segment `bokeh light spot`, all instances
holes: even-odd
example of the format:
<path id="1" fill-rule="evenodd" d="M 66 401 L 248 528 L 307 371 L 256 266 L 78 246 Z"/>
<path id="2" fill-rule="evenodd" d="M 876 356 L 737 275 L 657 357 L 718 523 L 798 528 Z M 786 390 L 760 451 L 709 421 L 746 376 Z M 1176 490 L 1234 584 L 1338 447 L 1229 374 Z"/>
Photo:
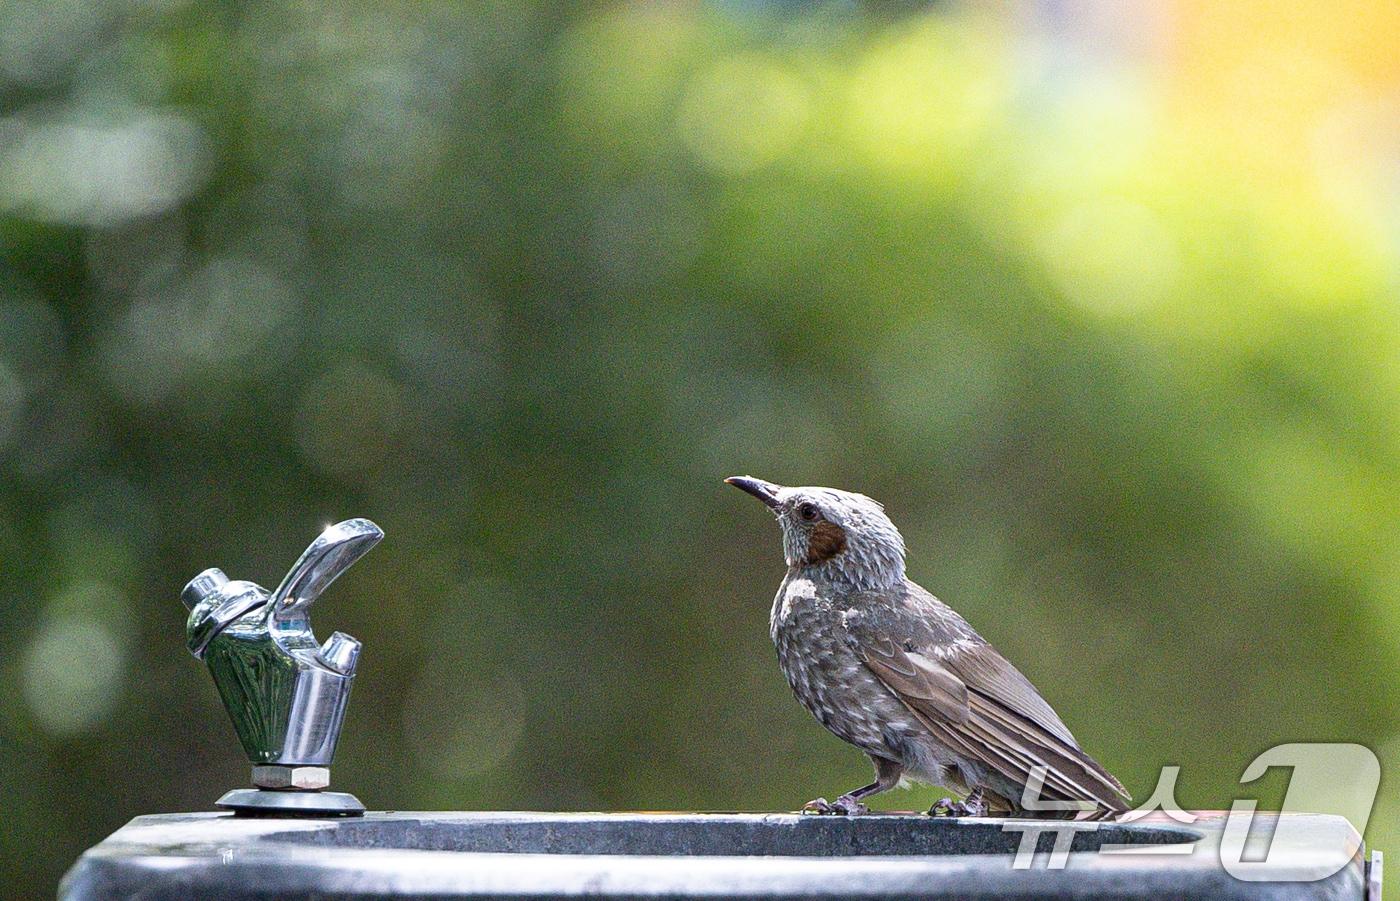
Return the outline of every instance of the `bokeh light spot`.
<path id="1" fill-rule="evenodd" d="M 929 18 L 917 28 L 899 30 L 896 37 L 873 48 L 849 83 L 850 125 L 855 140 L 872 161 L 904 174 L 937 180 L 946 165 L 964 155 L 995 118 L 1008 93 L 1000 45 L 982 28 L 970 20 L 957 29 L 942 19 Z"/>
<path id="2" fill-rule="evenodd" d="M 1048 268 L 1065 296 L 1090 311 L 1110 315 L 1135 313 L 1167 298 L 1175 287 L 1181 266 L 1173 236 L 1146 207 L 1116 198 L 1103 198 L 1073 208 L 1044 237 L 1040 247 Z"/>
<path id="3" fill-rule="evenodd" d="M 44 731 L 56 737 L 64 737 L 84 732 L 101 725 L 113 712 L 124 688 L 126 650 L 124 641 L 112 627 L 83 613 L 67 612 L 47 620 L 26 649 L 21 661 L 21 690 L 33 717 Z"/>
<path id="4" fill-rule="evenodd" d="M 191 376 L 216 374 L 232 361 L 266 348 L 279 335 L 279 326 L 292 317 L 300 302 L 296 295 L 265 267 L 245 258 L 230 257 L 214 259 L 167 286 L 137 300 L 103 347 L 109 378 L 129 398 L 147 404 L 159 401 Z"/>
<path id="5" fill-rule="evenodd" d="M 0 205 L 48 220 L 87 225 L 106 225 L 165 210 L 190 195 L 205 181 L 208 165 L 206 139 L 197 125 L 183 118 L 168 114 L 145 113 L 123 121 L 89 120 L 20 124 L 18 137 L 7 154 L 0 156 Z"/>
<path id="6" fill-rule="evenodd" d="M 37 83 L 53 76 L 70 65 L 81 51 L 91 47 L 93 38 L 111 12 L 108 7 L 118 8 L 120 4 L 100 4 L 79 0 L 16 0 L 6 4 L 5 14 L 0 17 L 0 73 L 20 83 Z"/>
<path id="7" fill-rule="evenodd" d="M 810 102 L 806 86 L 781 65 L 759 56 L 740 56 L 726 59 L 701 72 L 689 86 L 680 109 L 678 126 L 683 140 L 702 162 L 723 173 L 741 173 L 772 162 L 791 148 L 800 137 L 808 119 Z"/>

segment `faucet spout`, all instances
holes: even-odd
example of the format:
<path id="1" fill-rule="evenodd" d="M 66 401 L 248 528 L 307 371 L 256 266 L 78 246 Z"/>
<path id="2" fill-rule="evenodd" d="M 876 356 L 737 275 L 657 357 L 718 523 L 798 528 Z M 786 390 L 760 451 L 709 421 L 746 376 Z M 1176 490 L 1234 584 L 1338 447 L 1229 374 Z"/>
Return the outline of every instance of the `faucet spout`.
<path id="1" fill-rule="evenodd" d="M 361 647 L 360 642 L 343 632 L 335 631 L 325 642 L 320 649 L 319 656 L 331 669 L 338 673 L 346 675 L 353 673 Z"/>
<path id="2" fill-rule="evenodd" d="M 264 615 L 267 620 L 302 610 L 312 604 L 329 585 L 382 539 L 385 533 L 368 519 L 354 518 L 328 527 L 311 543 L 292 567 L 269 599 Z"/>

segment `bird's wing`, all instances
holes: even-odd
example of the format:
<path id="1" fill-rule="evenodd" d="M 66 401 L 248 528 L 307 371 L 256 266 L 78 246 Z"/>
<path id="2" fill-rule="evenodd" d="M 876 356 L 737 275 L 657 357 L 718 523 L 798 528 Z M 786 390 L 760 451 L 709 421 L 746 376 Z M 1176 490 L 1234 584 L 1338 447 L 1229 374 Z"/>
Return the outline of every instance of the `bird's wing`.
<path id="1" fill-rule="evenodd" d="M 1065 743 L 1078 748 L 1078 743 L 1067 727 L 1026 677 L 989 644 L 974 645 L 957 646 L 946 657 L 947 665 L 971 686 L 1033 722 Z"/>
<path id="2" fill-rule="evenodd" d="M 1125 810 L 1127 795 L 1120 783 L 1078 747 L 1071 734 L 1025 677 L 980 637 L 941 642 L 894 641 L 877 618 L 848 617 L 847 625 L 867 667 L 891 690 L 944 745 L 964 756 L 979 761 L 1019 785 L 1025 785 L 1038 766 L 1046 768 L 1042 798 L 1062 800 L 1093 800 L 1108 810 Z"/>

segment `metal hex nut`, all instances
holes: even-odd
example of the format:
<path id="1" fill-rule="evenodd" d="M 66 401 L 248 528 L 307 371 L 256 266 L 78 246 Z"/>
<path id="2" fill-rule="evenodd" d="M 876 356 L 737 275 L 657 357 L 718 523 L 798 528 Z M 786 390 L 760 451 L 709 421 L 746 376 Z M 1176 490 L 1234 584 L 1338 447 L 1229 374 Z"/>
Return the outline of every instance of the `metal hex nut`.
<path id="1" fill-rule="evenodd" d="M 329 786 L 329 768 L 318 766 L 299 766 L 261 765 L 252 767 L 252 782 L 258 788 L 273 789 L 319 790 Z"/>

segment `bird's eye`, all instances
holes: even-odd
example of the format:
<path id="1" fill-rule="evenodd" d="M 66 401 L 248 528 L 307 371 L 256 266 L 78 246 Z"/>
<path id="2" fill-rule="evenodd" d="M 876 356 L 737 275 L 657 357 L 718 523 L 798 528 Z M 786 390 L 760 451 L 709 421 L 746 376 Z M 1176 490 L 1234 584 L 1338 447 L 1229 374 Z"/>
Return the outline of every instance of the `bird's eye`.
<path id="1" fill-rule="evenodd" d="M 815 521 L 819 515 L 819 511 L 816 505 L 808 502 L 799 505 L 797 509 L 798 516 L 805 521 Z"/>

